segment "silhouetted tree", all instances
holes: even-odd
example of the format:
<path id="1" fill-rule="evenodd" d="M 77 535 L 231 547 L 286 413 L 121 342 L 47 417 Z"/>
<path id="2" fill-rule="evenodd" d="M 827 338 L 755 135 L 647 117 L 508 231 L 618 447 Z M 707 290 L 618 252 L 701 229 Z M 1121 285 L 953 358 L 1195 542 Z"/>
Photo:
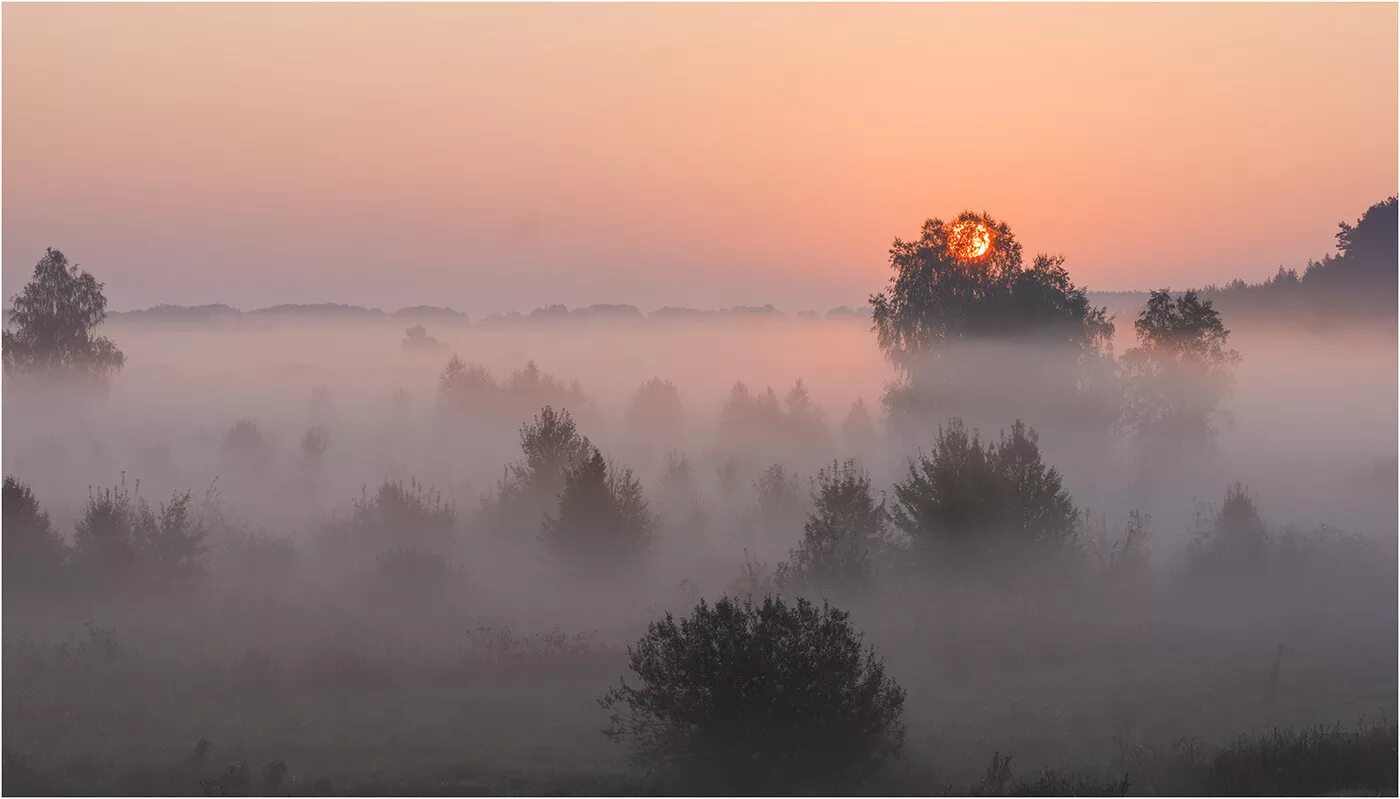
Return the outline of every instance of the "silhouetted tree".
<path id="1" fill-rule="evenodd" d="M 176 493 L 153 514 L 144 502 L 138 502 L 141 518 L 139 541 L 142 559 L 157 580 L 168 583 L 197 575 L 203 571 L 208 531 L 204 522 L 191 507 L 192 495 L 187 491 Z"/>
<path id="2" fill-rule="evenodd" d="M 821 409 L 811 399 L 811 395 L 800 377 L 785 398 L 785 413 L 783 421 L 783 428 L 787 433 L 792 443 L 800 447 L 811 448 L 825 444 L 828 433 Z"/>
<path id="3" fill-rule="evenodd" d="M 930 562 L 952 566 L 1005 563 L 1062 553 L 1075 546 L 1080 518 L 1056 470 L 1043 464 L 1035 432 L 1019 420 L 997 441 L 982 445 L 976 431 L 971 432 L 956 418 L 938 432 L 932 452 L 911 463 L 907 479 L 895 486 L 896 503 L 891 513 L 896 527 L 907 535 L 913 550 Z"/>
<path id="4" fill-rule="evenodd" d="M 300 445 L 303 457 L 306 463 L 314 465 L 322 463 L 328 443 L 328 434 L 325 428 L 319 425 L 312 425 L 301 438 Z"/>
<path id="5" fill-rule="evenodd" d="M 875 574 L 880 550 L 888 543 L 887 518 L 883 498 L 877 499 L 872 489 L 869 475 L 853 459 L 834 463 L 818 472 L 812 496 L 813 509 L 805 522 L 803 537 L 798 547 L 792 551 L 790 561 L 779 565 L 776 576 L 777 585 L 784 592 L 812 592 L 825 597 L 849 596 L 867 589 Z"/>
<path id="6" fill-rule="evenodd" d="M 568 410 L 557 411 L 551 406 L 545 406 L 533 420 L 520 428 L 520 441 L 525 460 L 507 465 L 505 478 L 498 484 L 496 496 L 484 509 L 498 533 L 526 530 L 537 531 L 544 514 L 556 506 L 559 495 L 563 491 L 568 473 L 592 453 L 593 448 L 588 439 L 579 433 Z"/>
<path id="7" fill-rule="evenodd" d="M 655 523 L 639 484 L 630 471 L 609 466 L 600 451 L 595 448 L 567 472 L 564 488 L 560 495 L 557 515 L 547 515 L 542 526 L 541 538 L 548 552 L 562 562 L 592 570 L 613 570 L 636 559 L 650 544 Z"/>
<path id="8" fill-rule="evenodd" d="M 906 733 L 901 718 L 905 693 L 885 672 L 883 663 L 852 627 L 847 613 L 799 599 L 793 604 L 769 597 L 760 604 L 723 598 L 712 606 L 702 601 L 687 618 L 655 621 L 628 654 L 635 685 L 625 679 L 600 700 L 611 716 L 610 736 L 632 741 L 637 762 L 659 777 L 680 781 L 673 789 L 698 793 L 798 794 L 812 791 L 827 793 L 856 787 L 901 750 Z"/>
<path id="9" fill-rule="evenodd" d="M 106 588 L 131 576 L 136 569 L 138 558 L 140 516 L 137 497 L 128 487 L 124 476 L 117 486 L 105 489 L 90 490 L 84 513 L 76 525 L 73 556 L 75 564 L 81 571 L 84 578 L 97 587 Z"/>
<path id="10" fill-rule="evenodd" d="M 443 342 L 429 335 L 426 328 L 422 325 L 413 325 L 406 329 L 404 338 L 401 343 L 401 348 L 407 352 L 435 352 L 445 348 Z"/>
<path id="11" fill-rule="evenodd" d="M 263 432 L 256 423 L 248 419 L 239 419 L 225 433 L 222 442 L 223 452 L 236 457 L 250 459 L 258 459 L 264 455 L 267 444 L 266 438 Z"/>
<path id="12" fill-rule="evenodd" d="M 1104 309 L 1090 306 L 1085 291 L 1072 283 L 1060 257 L 1038 256 L 1028 269 L 1022 262 L 1022 249 L 1007 225 L 986 215 L 965 212 L 949 224 L 933 218 L 925 223 L 918 240 L 895 240 L 889 257 L 896 272 L 887 291 L 871 296 L 872 314 L 881 347 L 895 364 L 905 371 L 916 368 L 922 357 L 953 341 L 976 337 L 1048 337 L 1071 344 L 1080 349 L 1093 350 L 1105 344 L 1114 331 Z M 980 249 L 967 239 L 984 236 L 986 240 Z"/>
<path id="13" fill-rule="evenodd" d="M 468 365 L 457 356 L 453 355 L 439 377 L 438 397 L 440 406 L 447 409 L 463 412 L 482 409 L 499 389 L 495 380 L 485 368 L 476 364 Z"/>
<path id="14" fill-rule="evenodd" d="M 7 475 L 3 483 L 3 526 L 0 530 L 0 538 L 3 542 L 3 552 L 0 556 L 3 560 L 4 585 L 7 592 L 51 588 L 60 577 L 67 553 L 67 547 L 61 535 L 53 528 L 47 513 L 43 511 L 29 486 Z"/>
<path id="15" fill-rule="evenodd" d="M 684 411 L 679 392 L 672 382 L 654 376 L 639 387 L 633 395 L 627 413 L 628 424 L 637 433 L 650 439 L 674 443 L 674 439 L 684 427 Z"/>
<path id="16" fill-rule="evenodd" d="M 875 424 L 867 407 L 862 398 L 857 398 L 852 404 L 843 422 L 841 431 L 845 447 L 852 452 L 866 454 L 873 452 L 877 439 Z"/>
<path id="17" fill-rule="evenodd" d="M 900 372 L 901 381 L 891 385 L 884 402 L 897 423 L 905 427 L 934 408 L 964 412 L 1015 397 L 1022 403 L 1029 397 L 1053 404 L 1058 412 L 1111 422 L 1113 411 L 1085 402 L 1103 388 L 1094 383 L 1104 372 L 1096 365 L 1108 359 L 1114 326 L 1105 309 L 1090 305 L 1085 290 L 1072 283 L 1061 257 L 1038 255 L 1028 267 L 1022 261 L 1022 250 L 1008 225 L 985 215 L 965 211 L 950 223 L 929 219 L 916 240 L 895 239 L 889 258 L 895 273 L 887 290 L 871 296 L 872 318 L 881 348 Z M 961 343 L 1011 342 L 997 363 L 988 364 L 976 352 L 966 356 Z"/>
<path id="18" fill-rule="evenodd" d="M 1215 431 L 1213 423 L 1231 380 L 1231 367 L 1240 360 L 1237 352 L 1227 348 L 1229 333 L 1210 301 L 1201 299 L 1194 291 L 1186 291 L 1174 301 L 1167 289 L 1154 291 L 1135 324 L 1139 345 L 1125 352 L 1121 362 L 1126 392 L 1122 420 L 1128 428 L 1168 441 L 1206 441 Z"/>
<path id="19" fill-rule="evenodd" d="M 1226 487 L 1224 499 L 1211 524 L 1198 527 L 1191 551 L 1193 565 L 1201 572 L 1235 576 L 1261 572 L 1265 567 L 1270 541 L 1269 532 L 1259 513 L 1254 497 L 1242 483 L 1236 482 Z"/>
<path id="20" fill-rule="evenodd" d="M 189 492 L 177 492 L 155 511 L 139 494 L 139 485 L 129 490 L 124 478 L 113 488 L 90 491 L 88 502 L 75 530 L 74 562 L 90 586 L 104 589 L 125 586 L 148 579 L 167 585 L 183 578 L 195 576 L 203 571 L 208 529 L 203 519 L 191 507 L 192 497 Z"/>
<path id="21" fill-rule="evenodd" d="M 373 496 L 363 487 L 359 498 L 352 501 L 351 513 L 346 517 L 333 519 L 324 530 L 327 542 L 347 552 L 378 556 L 404 550 L 441 555 L 447 551 L 453 539 L 456 520 L 455 509 L 443 500 L 437 491 L 423 487 L 414 480 L 406 484 L 400 481 L 385 480 Z"/>
<path id="22" fill-rule="evenodd" d="M 3 362 L 5 371 L 74 376 L 103 383 L 124 364 L 124 355 L 109 339 L 92 334 L 106 317 L 103 285 L 90 274 L 69 263 L 63 253 L 50 248 L 36 266 L 30 282 L 12 299 L 11 326 L 3 332 Z"/>

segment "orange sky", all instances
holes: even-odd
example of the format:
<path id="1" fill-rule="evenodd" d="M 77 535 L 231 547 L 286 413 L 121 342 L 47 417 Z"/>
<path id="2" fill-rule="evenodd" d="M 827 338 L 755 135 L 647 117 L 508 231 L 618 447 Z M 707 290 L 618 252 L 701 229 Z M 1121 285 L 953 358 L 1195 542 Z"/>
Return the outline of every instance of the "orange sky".
<path id="1" fill-rule="evenodd" d="M 630 5 L 5 5 L 3 9 L 3 292 L 15 293 L 47 245 L 60 248 L 106 281 L 113 308 L 220 301 L 244 307 L 281 302 L 336 301 L 378 305 L 443 304 L 474 311 L 599 302 L 700 306 L 771 302 L 786 310 L 858 303 L 887 280 L 886 250 L 894 235 L 913 235 L 924 218 L 982 209 L 1009 222 L 1028 251 L 1063 252 L 1076 279 L 1096 289 L 1135 288 L 1261 277 L 1330 250 L 1336 226 L 1397 189 L 1396 5 Z"/>

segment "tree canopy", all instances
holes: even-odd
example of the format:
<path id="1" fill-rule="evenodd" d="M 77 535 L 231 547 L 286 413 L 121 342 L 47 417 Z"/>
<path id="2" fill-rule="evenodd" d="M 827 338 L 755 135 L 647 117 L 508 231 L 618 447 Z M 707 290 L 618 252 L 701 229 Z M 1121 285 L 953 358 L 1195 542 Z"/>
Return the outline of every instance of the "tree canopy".
<path id="1" fill-rule="evenodd" d="M 112 341 L 92 333 L 105 319 L 107 301 L 101 284 L 89 273 L 70 263 L 60 251 L 50 248 L 36 265 L 30 282 L 13 298 L 10 321 L 13 328 L 3 332 L 3 362 L 5 371 L 77 376 L 104 381 L 122 367 L 125 357 Z"/>
<path id="2" fill-rule="evenodd" d="M 935 565 L 995 565 L 1025 555 L 1061 550 L 1075 546 L 1081 517 L 1063 486 L 1059 472 L 1042 461 L 1036 433 L 1019 420 L 997 440 L 983 445 L 976 430 L 969 432 L 960 419 L 954 419 L 939 431 L 931 452 L 911 462 L 907 478 L 895 486 L 896 503 L 891 513 L 896 527 L 907 536 L 913 550 Z"/>
<path id="3" fill-rule="evenodd" d="M 861 782 L 903 747 L 905 729 L 901 719 L 905 693 L 885 672 L 883 661 L 864 643 L 845 612 L 799 599 L 793 605 L 768 596 L 760 603 L 723 598 L 711 606 L 702 600 L 687 618 L 655 621 L 628 654 L 636 684 L 624 680 L 600 700 L 613 721 L 609 734 L 634 742 L 637 761 L 660 776 L 684 779 L 683 787 L 702 793 L 826 793 Z"/>
<path id="4" fill-rule="evenodd" d="M 1230 333 L 1210 301 L 1201 299 L 1195 291 L 1187 291 L 1174 299 L 1168 289 L 1154 290 L 1135 324 L 1139 345 L 1123 353 L 1122 372 L 1125 390 L 1123 424 L 1142 433 L 1164 434 L 1176 440 L 1204 440 L 1214 432 L 1213 422 L 1230 384 L 1232 366 L 1240 360 L 1239 354 L 1227 346 Z"/>
<path id="5" fill-rule="evenodd" d="M 1107 345 L 1114 329 L 1105 309 L 1091 306 L 1084 290 L 1071 282 L 1062 257 L 1038 255 L 1028 267 L 1023 263 L 1022 248 L 1008 225 L 985 214 L 964 212 L 949 224 L 937 218 L 926 221 L 917 240 L 896 239 L 890 250 L 890 262 L 895 272 L 886 291 L 871 296 L 872 318 L 881 348 L 896 366 L 908 372 L 921 359 L 949 343 L 970 338 L 1041 338 L 1090 351 Z"/>

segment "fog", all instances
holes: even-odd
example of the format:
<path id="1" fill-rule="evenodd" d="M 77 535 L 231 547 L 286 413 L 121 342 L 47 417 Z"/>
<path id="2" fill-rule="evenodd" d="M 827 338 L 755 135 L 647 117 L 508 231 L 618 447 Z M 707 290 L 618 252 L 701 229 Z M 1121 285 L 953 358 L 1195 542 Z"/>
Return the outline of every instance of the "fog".
<path id="1" fill-rule="evenodd" d="M 6 600 L 5 745 L 56 790 L 181 792 L 230 763 L 286 762 L 293 790 L 307 791 L 594 792 L 626 789 L 627 751 L 605 740 L 596 698 L 626 672 L 625 651 L 658 616 L 741 590 L 746 565 L 767 574 L 799 544 L 817 469 L 856 456 L 885 500 L 954 414 L 992 440 L 1019 418 L 1037 431 L 1045 463 L 1058 469 L 1082 519 L 1082 565 L 1024 580 L 920 580 L 894 554 L 872 593 L 838 598 L 908 692 L 906 760 L 918 792 L 977 782 L 993 752 L 1013 753 L 1018 770 L 1073 766 L 1109 772 L 1146 768 L 1143 754 L 1192 736 L 1213 745 L 1279 725 L 1348 724 L 1396 707 L 1396 337 L 1393 321 L 1306 327 L 1262 316 L 1228 322 L 1240 358 L 1215 437 L 1162 458 L 1156 444 L 1107 426 L 1091 430 L 1037 390 L 1024 345 L 965 344 L 949 382 L 997 384 L 999 401 L 931 410 L 912 432 L 889 422 L 881 398 L 897 376 L 865 319 L 743 318 L 529 321 L 498 325 L 424 322 L 437 347 L 406 348 L 402 321 L 108 322 L 102 329 L 128 356 L 103 398 L 10 381 L 4 394 L 4 473 L 24 481 L 70 543 L 92 491 L 126 482 L 154 505 L 188 489 L 210 527 L 204 574 L 186 584 L 105 594 L 83 591 Z M 541 551 L 539 516 L 504 530 L 483 520 L 510 463 L 522 460 L 520 431 L 546 404 L 565 408 L 612 464 L 633 469 L 657 522 L 653 544 L 636 566 L 607 578 L 569 573 Z M 326 545 L 327 531 L 388 480 L 434 490 L 455 513 L 443 580 L 390 584 L 368 555 Z M 1193 539 L 1236 481 L 1246 485 L 1270 531 L 1335 529 L 1366 546 L 1362 560 L 1320 549 L 1297 570 L 1202 584 L 1185 576 Z M 726 426 L 724 408 L 738 380 L 757 396 L 771 386 L 780 403 L 801 379 L 818 414 L 805 433 Z M 532 362 L 544 376 L 462 413 L 443 406 L 439 382 L 453 354 L 506 385 Z M 1122 585 L 1101 567 L 1104 548 L 1136 511 L 1149 517 L 1148 572 Z M 679 423 L 649 421 L 632 408 L 637 389 L 654 377 L 674 383 L 684 412 Z M 792 507 L 763 506 L 755 485 L 775 463 L 798 488 Z M 76 667 L 107 635 L 122 653 L 112 664 Z M 858 399 L 870 412 L 872 435 L 844 422 Z M 1133 346 L 1131 320 L 1118 319 L 1115 352 Z M 210 741 L 208 759 L 179 772 L 199 739 Z M 243 419 L 257 427 L 252 443 L 229 432 Z M 302 442 L 314 426 L 324 431 L 322 454 Z M 67 641 L 68 672 L 52 665 Z M 689 483 L 674 469 L 684 455 Z"/>

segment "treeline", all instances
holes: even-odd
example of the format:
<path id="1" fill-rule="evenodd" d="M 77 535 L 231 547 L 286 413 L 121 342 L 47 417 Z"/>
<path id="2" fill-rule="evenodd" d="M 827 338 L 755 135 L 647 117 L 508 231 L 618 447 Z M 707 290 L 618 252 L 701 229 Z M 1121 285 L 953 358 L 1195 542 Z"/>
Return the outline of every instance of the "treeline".
<path id="1" fill-rule="evenodd" d="M 1240 314 L 1266 312 L 1282 317 L 1299 316 L 1312 320 L 1328 317 L 1394 317 L 1396 313 L 1397 263 L 1397 199 L 1393 196 L 1370 207 L 1354 224 L 1339 223 L 1336 252 L 1327 254 L 1320 260 L 1310 260 L 1302 271 L 1281 266 L 1274 276 L 1259 283 L 1250 283 L 1237 279 L 1221 286 L 1211 285 L 1201 288 L 1200 293 L 1214 300 L 1223 308 Z"/>
<path id="2" fill-rule="evenodd" d="M 750 523 L 770 533 L 801 525 L 801 538 L 785 559 L 774 565 L 750 559 L 729 587 L 734 593 L 852 599 L 889 585 L 990 580 L 995 585 L 1095 568 L 1117 580 L 1148 573 L 1149 519 L 1135 512 L 1118 531 L 1095 525 L 1064 488 L 1059 471 L 1044 461 L 1035 430 L 1019 420 L 991 441 L 956 418 L 939 427 L 926 451 L 910 461 L 905 477 L 881 491 L 859 459 L 833 461 L 818 471 L 805 498 L 795 475 L 776 463 L 752 484 L 758 504 Z M 641 575 L 659 536 L 687 526 L 685 513 L 664 519 L 632 470 L 608 456 L 580 430 L 569 412 L 546 405 L 519 433 L 520 454 L 475 511 L 465 516 L 433 488 L 390 480 L 362 495 L 322 525 L 311 540 L 317 559 L 421 586 L 444 581 L 474 564 L 456 562 L 467 539 L 485 540 L 534 553 L 571 574 L 619 579 Z M 6 588 L 12 592 L 165 588 L 195 580 L 205 572 L 212 531 L 231 529 L 213 492 L 199 502 L 186 490 L 156 504 L 141 496 L 138 483 L 91 490 L 68 544 L 27 485 L 9 476 L 4 486 Z M 1309 532 L 1269 528 L 1245 485 L 1233 484 L 1214 513 L 1199 519 L 1186 569 L 1192 577 L 1232 579 L 1366 565 L 1370 547 L 1364 539 L 1325 526 Z M 660 504 L 678 509 L 677 495 L 697 499 L 695 477 L 684 455 L 672 454 L 660 479 Z M 225 436 L 225 448 L 256 447 L 256 428 L 242 421 Z M 228 543 L 266 549 L 268 543 L 246 535 Z"/>

